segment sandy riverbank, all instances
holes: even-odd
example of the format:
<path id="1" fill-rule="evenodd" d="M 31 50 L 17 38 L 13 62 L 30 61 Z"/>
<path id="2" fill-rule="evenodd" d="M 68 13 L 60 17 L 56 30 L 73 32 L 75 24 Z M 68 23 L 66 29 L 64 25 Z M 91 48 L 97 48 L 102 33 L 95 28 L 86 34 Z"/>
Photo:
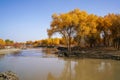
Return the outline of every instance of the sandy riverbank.
<path id="1" fill-rule="evenodd" d="M 17 52 L 18 52 L 22 49 L 17 49 L 13 48 L 15 49 L 2 49 L 0 50 L 0 54 L 7 54 Z"/>

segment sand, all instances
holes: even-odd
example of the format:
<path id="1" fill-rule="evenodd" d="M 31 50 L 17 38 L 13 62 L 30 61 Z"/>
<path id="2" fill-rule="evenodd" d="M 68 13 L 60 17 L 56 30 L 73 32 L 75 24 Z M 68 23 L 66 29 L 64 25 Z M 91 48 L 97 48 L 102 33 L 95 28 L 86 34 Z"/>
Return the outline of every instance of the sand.
<path id="1" fill-rule="evenodd" d="M 22 49 L 18 49 L 15 48 L 11 49 L 0 49 L 0 54 L 7 54 L 17 52 L 18 52 Z"/>

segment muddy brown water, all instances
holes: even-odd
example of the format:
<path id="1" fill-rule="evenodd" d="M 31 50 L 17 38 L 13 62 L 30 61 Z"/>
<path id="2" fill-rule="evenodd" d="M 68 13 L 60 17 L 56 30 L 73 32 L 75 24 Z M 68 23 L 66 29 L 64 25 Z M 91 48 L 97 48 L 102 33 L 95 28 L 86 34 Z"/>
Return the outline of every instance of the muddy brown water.
<path id="1" fill-rule="evenodd" d="M 21 52 L 17 53 L 14 54 L 14 53 L 4 55 L 0 55 L 0 72 L 11 71 L 15 72 L 18 76 L 20 80 L 120 80 L 120 61 L 113 60 L 97 59 L 82 59 L 62 58 L 58 58 L 56 55 L 52 54 L 55 50 L 54 49 L 42 48 L 38 48 L 36 49 L 32 49 L 22 50 Z"/>

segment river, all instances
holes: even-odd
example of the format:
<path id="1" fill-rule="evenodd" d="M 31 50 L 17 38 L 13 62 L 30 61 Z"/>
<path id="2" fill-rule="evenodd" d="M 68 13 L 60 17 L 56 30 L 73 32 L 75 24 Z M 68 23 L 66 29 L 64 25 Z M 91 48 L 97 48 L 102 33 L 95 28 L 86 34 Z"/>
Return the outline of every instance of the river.
<path id="1" fill-rule="evenodd" d="M 32 49 L 22 50 L 21 52 L 17 53 L 8 54 L 4 55 L 0 55 L 0 72 L 11 71 L 15 72 L 18 76 L 20 80 L 120 80 L 120 62 L 115 60 L 96 59 L 82 59 L 62 58 L 58 58 L 56 55 L 52 54 L 55 50 L 54 49 L 42 48 L 38 48 L 36 49 Z"/>

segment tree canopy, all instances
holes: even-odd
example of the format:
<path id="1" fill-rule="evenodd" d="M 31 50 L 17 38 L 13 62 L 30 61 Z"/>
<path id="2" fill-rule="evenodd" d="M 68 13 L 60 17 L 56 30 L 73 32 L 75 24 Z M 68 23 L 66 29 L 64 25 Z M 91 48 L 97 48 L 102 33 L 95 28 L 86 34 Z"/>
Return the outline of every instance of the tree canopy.
<path id="1" fill-rule="evenodd" d="M 102 30 L 105 34 L 105 36 L 104 43 L 108 42 L 106 41 L 109 37 L 110 40 L 116 38 L 118 35 L 119 37 L 120 31 L 120 14 L 108 14 L 102 17 L 103 16 L 98 16 L 93 14 L 89 14 L 85 11 L 82 11 L 78 9 L 75 9 L 66 13 L 56 14 L 56 13 L 52 15 L 52 21 L 50 27 L 51 28 L 47 30 L 49 37 L 53 35 L 54 33 L 58 33 L 65 39 L 69 52 L 71 51 L 71 40 L 74 40 L 79 44 L 84 42 L 88 44 L 88 45 L 92 43 L 100 43 L 100 34 Z M 109 34 L 110 32 L 111 36 L 110 38 Z M 92 42 L 90 41 L 93 40 Z"/>

